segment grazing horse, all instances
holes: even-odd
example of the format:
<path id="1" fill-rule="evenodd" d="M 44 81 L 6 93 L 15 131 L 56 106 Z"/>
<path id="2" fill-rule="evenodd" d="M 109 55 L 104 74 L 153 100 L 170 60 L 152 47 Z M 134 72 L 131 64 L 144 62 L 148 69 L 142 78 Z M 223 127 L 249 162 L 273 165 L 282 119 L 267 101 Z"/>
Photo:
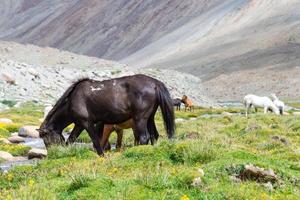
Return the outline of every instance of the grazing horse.
<path id="1" fill-rule="evenodd" d="M 194 111 L 194 106 L 192 101 L 185 95 L 184 94 L 181 101 L 185 104 L 185 112 L 187 109 L 191 111 L 191 112 Z"/>
<path id="2" fill-rule="evenodd" d="M 250 109 L 252 106 L 254 107 L 256 112 L 258 107 L 264 108 L 264 113 L 266 114 L 268 110 L 270 110 L 276 114 L 278 115 L 279 114 L 279 110 L 275 105 L 270 98 L 266 97 L 262 97 L 250 94 L 249 94 L 245 96 L 243 102 L 246 109 L 246 118 L 248 115 L 248 113 Z"/>
<path id="3" fill-rule="evenodd" d="M 111 146 L 108 140 L 111 134 L 111 133 L 115 131 L 117 134 L 117 138 L 116 149 L 121 148 L 122 144 L 123 133 L 123 129 L 126 129 L 133 128 L 133 120 L 131 119 L 127 121 L 120 124 L 105 124 L 103 129 L 103 133 L 100 133 L 101 135 L 100 143 L 103 148 L 107 150 L 111 149 Z M 72 132 L 68 138 L 67 143 L 67 144 L 71 144 L 74 143 L 78 136 L 79 136 L 80 132 L 75 132 L 78 133 L 76 136 L 74 132 Z"/>
<path id="4" fill-rule="evenodd" d="M 280 114 L 283 115 L 285 106 L 284 102 L 280 101 L 277 96 L 273 93 L 270 95 L 272 100 L 275 105 L 279 110 Z"/>
<path id="5" fill-rule="evenodd" d="M 131 119 L 127 121 L 120 124 L 109 125 L 109 124 L 104 125 L 103 135 L 102 136 L 101 140 L 101 144 L 103 147 L 107 147 L 104 149 L 111 149 L 111 147 L 108 139 L 113 131 L 115 131 L 117 134 L 117 140 L 116 147 L 117 149 L 121 148 L 122 145 L 123 131 L 125 129 L 133 128 L 133 120 Z"/>
<path id="6" fill-rule="evenodd" d="M 177 98 L 173 99 L 173 106 L 176 106 L 176 110 L 180 110 L 181 109 L 181 105 L 182 101 L 180 98 Z"/>
<path id="7" fill-rule="evenodd" d="M 143 145 L 148 144 L 149 140 L 153 143 L 157 140 L 159 135 L 155 125 L 154 118 L 156 112 L 159 106 L 160 106 L 168 138 L 172 138 L 175 132 L 174 111 L 171 97 L 165 85 L 160 81 L 145 75 L 138 75 L 128 76 L 102 81 L 98 81 L 86 78 L 79 80 L 71 85 L 64 93 L 56 103 L 38 130 L 41 137 L 44 141 L 47 148 L 52 144 L 61 144 L 65 142 L 62 133 L 63 129 L 73 122 L 76 125 L 70 134 L 79 135 L 85 129 L 88 133 L 98 154 L 103 156 L 103 146 L 100 145 L 101 134 L 97 134 L 103 132 L 104 124 L 119 124 L 131 119 L 133 120 L 135 142 Z"/>

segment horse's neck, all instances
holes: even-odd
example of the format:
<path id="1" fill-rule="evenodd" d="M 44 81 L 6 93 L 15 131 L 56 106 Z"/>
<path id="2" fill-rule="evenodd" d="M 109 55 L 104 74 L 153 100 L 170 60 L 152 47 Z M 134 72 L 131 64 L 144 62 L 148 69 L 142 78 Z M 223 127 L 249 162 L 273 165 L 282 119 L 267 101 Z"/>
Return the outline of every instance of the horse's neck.
<path id="1" fill-rule="evenodd" d="M 71 121 L 68 116 L 67 113 L 67 111 L 63 108 L 58 110 L 47 120 L 47 121 L 45 125 L 47 129 L 51 129 L 56 131 L 59 132 L 60 132 L 67 126 L 71 123 Z"/>

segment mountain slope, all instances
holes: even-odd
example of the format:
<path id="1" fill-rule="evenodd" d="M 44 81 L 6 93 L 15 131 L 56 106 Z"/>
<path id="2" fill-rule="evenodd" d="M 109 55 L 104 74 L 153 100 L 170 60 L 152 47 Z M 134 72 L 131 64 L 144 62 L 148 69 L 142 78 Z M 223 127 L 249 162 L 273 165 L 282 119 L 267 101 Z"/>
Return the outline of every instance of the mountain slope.
<path id="1" fill-rule="evenodd" d="M 115 60 L 133 67 L 140 68 L 145 67 L 171 69 L 190 73 L 201 78 L 212 96 L 221 100 L 238 100 L 246 93 L 258 93 L 266 95 L 272 92 L 280 93 L 289 98 L 297 98 L 300 94 L 294 84 L 299 69 L 300 55 L 300 0 L 294 0 L 191 0 L 187 1 L 173 0 L 158 1 L 154 0 L 145 1 L 131 0 L 127 1 L 119 0 L 112 1 L 104 0 L 89 0 L 85 1 L 75 0 L 70 1 L 48 0 L 3 0 L 0 9 L 0 39 L 53 47 L 81 54 Z M 225 93 L 224 80 L 227 85 L 232 85 L 233 94 Z M 280 82 L 285 82 L 290 87 L 286 89 Z M 269 85 L 269 78 L 278 80 Z M 259 77 L 264 77 L 265 73 L 269 74 L 264 78 Z M 248 84 L 251 80 L 254 84 Z"/>
<path id="2" fill-rule="evenodd" d="M 49 46 L 92 56 L 101 57 L 107 59 L 119 60 L 133 53 L 181 26 L 196 16 L 204 12 L 211 7 L 222 1 L 220 0 L 195 0 L 191 1 L 169 0 L 162 1 L 150 0 L 144 1 L 132 0 L 128 1 L 120 0 L 109 1 L 105 0 L 88 0 L 84 1 L 76 0 L 69 1 L 51 0 L 42 1 L 40 0 L 4 0 L 1 3 L 0 39 L 11 40 L 23 43 L 32 43 L 41 46 Z"/>

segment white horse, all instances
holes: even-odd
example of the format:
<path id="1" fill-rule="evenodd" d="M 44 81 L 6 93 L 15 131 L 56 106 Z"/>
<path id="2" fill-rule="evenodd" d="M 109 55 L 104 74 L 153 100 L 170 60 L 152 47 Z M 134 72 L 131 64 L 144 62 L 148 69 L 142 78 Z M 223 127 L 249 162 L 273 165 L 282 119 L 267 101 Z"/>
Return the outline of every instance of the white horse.
<path id="1" fill-rule="evenodd" d="M 279 115 L 279 110 L 273 102 L 269 97 L 262 97 L 251 94 L 249 94 L 245 96 L 243 102 L 245 106 L 246 110 L 246 118 L 248 115 L 248 113 L 250 109 L 252 106 L 254 107 L 256 112 L 257 112 L 257 108 L 262 107 L 260 108 L 264 108 L 264 112 L 265 114 L 270 110 L 276 114 L 277 115 Z"/>
<path id="2" fill-rule="evenodd" d="M 280 101 L 277 96 L 273 93 L 271 94 L 271 98 L 276 107 L 279 109 L 281 115 L 283 115 L 284 110 L 285 106 L 284 102 Z"/>

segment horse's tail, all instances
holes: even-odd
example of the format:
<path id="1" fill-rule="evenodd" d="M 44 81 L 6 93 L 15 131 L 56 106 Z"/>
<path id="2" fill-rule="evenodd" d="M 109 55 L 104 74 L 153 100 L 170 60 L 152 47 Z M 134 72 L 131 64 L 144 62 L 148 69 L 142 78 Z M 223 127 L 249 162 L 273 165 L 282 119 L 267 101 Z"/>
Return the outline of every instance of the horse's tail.
<path id="1" fill-rule="evenodd" d="M 156 93 L 158 102 L 161 109 L 162 114 L 166 131 L 167 131 L 168 137 L 169 139 L 173 137 L 175 132 L 175 128 L 174 111 L 173 102 L 170 96 L 170 94 L 168 90 L 165 85 L 161 83 L 157 85 Z"/>

